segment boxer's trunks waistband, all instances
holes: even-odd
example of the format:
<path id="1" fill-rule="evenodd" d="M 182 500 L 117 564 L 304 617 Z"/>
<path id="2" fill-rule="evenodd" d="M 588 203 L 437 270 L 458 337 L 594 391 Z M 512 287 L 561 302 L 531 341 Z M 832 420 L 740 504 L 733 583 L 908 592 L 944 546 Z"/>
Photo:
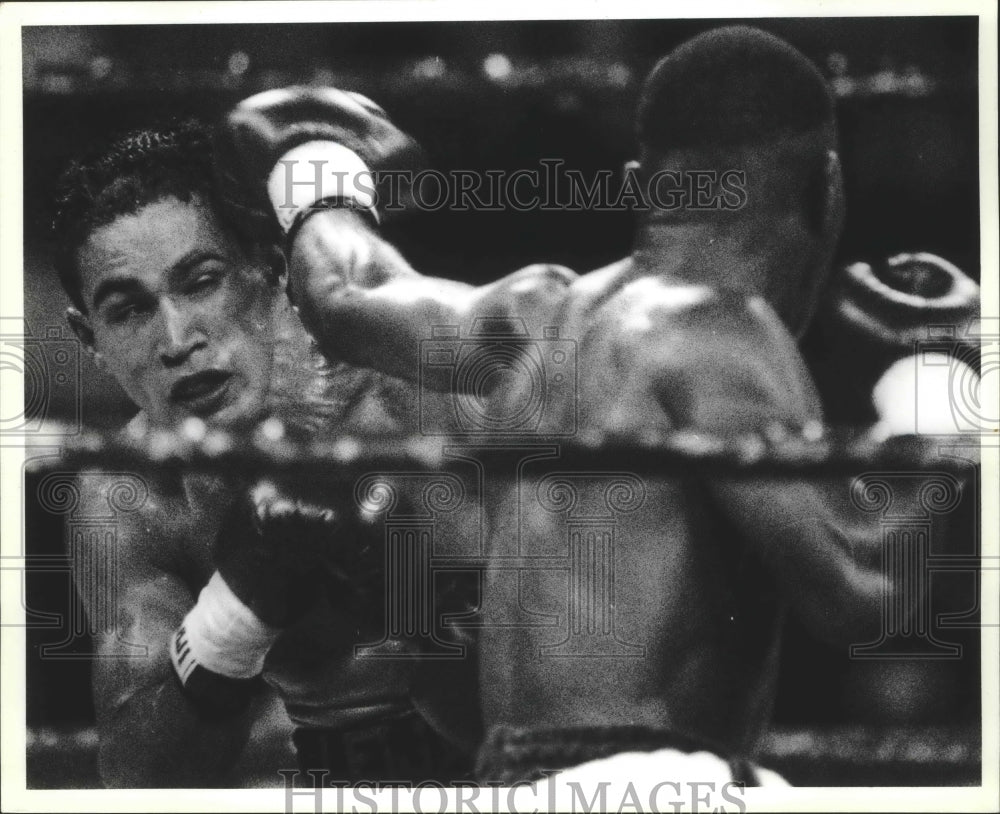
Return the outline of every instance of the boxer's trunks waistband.
<path id="1" fill-rule="evenodd" d="M 295 784 L 305 787 L 367 781 L 375 783 L 436 781 L 443 784 L 471 779 L 473 764 L 472 757 L 439 734 L 415 711 L 407 711 L 392 717 L 379 719 L 344 728 L 330 729 L 298 727 L 293 733 L 300 772 Z"/>
<path id="2" fill-rule="evenodd" d="M 642 726 L 605 726 L 534 728 L 494 727 L 480 748 L 476 768 L 476 779 L 482 783 L 501 783 L 507 786 L 517 782 L 534 782 L 547 777 L 546 772 L 560 771 L 625 752 L 651 752 L 668 748 L 687 753 L 705 751 L 713 753 L 728 763 L 735 782 L 751 786 L 760 785 L 754 767 L 746 758 L 732 754 L 717 744 L 664 729 Z"/>

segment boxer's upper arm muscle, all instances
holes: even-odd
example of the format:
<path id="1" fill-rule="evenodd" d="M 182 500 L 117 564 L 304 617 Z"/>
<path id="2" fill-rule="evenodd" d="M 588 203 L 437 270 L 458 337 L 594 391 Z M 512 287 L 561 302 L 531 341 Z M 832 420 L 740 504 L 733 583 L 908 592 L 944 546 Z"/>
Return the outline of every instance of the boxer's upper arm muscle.
<path id="1" fill-rule="evenodd" d="M 153 535 L 153 527 L 146 512 L 141 509 L 133 514 L 122 514 L 117 518 L 113 573 L 117 574 L 113 585 L 93 581 L 87 576 L 105 569 L 99 558 L 107 556 L 103 547 L 85 547 L 77 551 L 74 566 L 75 583 L 88 616 L 91 620 L 107 620 L 113 616 L 114 627 L 98 632 L 96 643 L 100 657 L 94 665 L 94 693 L 98 716 L 123 704 L 131 693 L 158 679 L 164 665 L 166 636 L 177 627 L 195 601 L 182 581 L 164 571 L 150 554 L 155 551 L 147 537 Z M 114 478 L 89 475 L 81 479 L 81 499 L 84 506 L 108 507 L 105 491 L 113 486 Z M 168 541 L 160 540 L 161 545 L 166 546 Z"/>
<path id="2" fill-rule="evenodd" d="M 114 626 L 96 635 L 97 658 L 94 663 L 92 685 L 100 737 L 99 766 L 103 782 L 111 787 L 172 786 L 218 783 L 238 756 L 248 733 L 248 721 L 242 719 L 209 725 L 202 723 L 180 691 L 168 655 L 168 639 L 196 600 L 182 578 L 171 570 L 171 561 L 179 555 L 168 535 L 158 535 L 148 513 L 143 510 L 119 517 L 115 550 L 117 579 L 114 597 L 85 577 L 103 564 L 92 561 L 104 554 L 97 549 L 83 549 L 74 565 L 77 587 L 90 619 L 107 619 L 113 611 Z M 107 499 L 101 494 L 111 480 L 92 482 L 82 490 L 82 501 L 106 507 Z"/>
<path id="3" fill-rule="evenodd" d="M 709 485 L 713 498 L 747 543 L 757 552 L 802 621 L 816 637 L 833 642 L 867 641 L 877 624 L 885 588 L 875 552 L 877 529 L 851 512 L 841 493 L 847 484 L 788 479 L 746 478 L 713 478 Z M 680 331 L 668 327 L 656 379 L 661 401 L 679 425 L 693 425 L 721 434 L 763 430 L 771 422 L 791 422 L 794 426 L 823 419 L 820 405 L 793 339 L 753 302 L 746 308 L 729 305 L 720 308 L 715 319 L 697 319 Z"/>
<path id="4" fill-rule="evenodd" d="M 437 326 L 457 326 L 466 337 L 474 318 L 520 316 L 531 326 L 531 314 L 544 312 L 551 296 L 561 294 L 573 273 L 554 266 L 532 266 L 487 286 L 473 287 L 468 284 L 417 274 L 394 248 L 365 226 L 356 212 L 334 210 L 315 214 L 305 221 L 297 237 L 289 260 L 291 284 L 301 316 L 327 356 L 415 381 L 420 369 L 420 342 L 433 338 L 432 329 Z"/>

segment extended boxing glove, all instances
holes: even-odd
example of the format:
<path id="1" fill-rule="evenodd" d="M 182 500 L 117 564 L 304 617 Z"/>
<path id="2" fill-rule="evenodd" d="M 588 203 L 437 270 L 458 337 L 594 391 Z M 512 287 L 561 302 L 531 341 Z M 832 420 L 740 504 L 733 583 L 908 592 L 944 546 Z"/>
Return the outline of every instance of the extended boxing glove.
<path id="1" fill-rule="evenodd" d="M 287 234 L 305 214 L 317 208 L 348 206 L 360 210 L 377 222 L 386 211 L 399 207 L 399 193 L 409 175 L 423 167 L 425 159 L 418 143 L 390 122 L 384 110 L 361 94 L 330 88 L 295 87 L 264 92 L 240 102 L 215 129 L 214 146 L 217 186 L 222 200 L 236 218 L 249 224 L 274 217 Z"/>
<path id="2" fill-rule="evenodd" d="M 828 424 L 870 427 L 875 424 L 883 434 L 943 433 L 958 431 L 953 414 L 956 380 L 977 375 L 978 347 L 969 338 L 969 327 L 979 315 L 979 286 L 952 263 L 929 253 L 899 254 L 874 267 L 866 263 L 855 263 L 842 270 L 834 280 L 830 294 L 803 342 L 803 353 L 820 391 Z"/>

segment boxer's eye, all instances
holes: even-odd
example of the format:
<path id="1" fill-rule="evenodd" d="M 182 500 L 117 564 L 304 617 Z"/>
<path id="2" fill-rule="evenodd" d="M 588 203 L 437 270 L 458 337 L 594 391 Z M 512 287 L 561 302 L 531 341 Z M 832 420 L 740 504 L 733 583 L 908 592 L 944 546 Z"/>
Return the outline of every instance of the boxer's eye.
<path id="1" fill-rule="evenodd" d="M 130 300 L 122 300 L 109 303 L 105 310 L 107 321 L 117 325 L 123 324 L 134 318 L 141 316 L 149 311 L 149 305 L 141 300 Z"/>
<path id="2" fill-rule="evenodd" d="M 209 268 L 202 267 L 192 274 L 186 286 L 186 293 L 192 295 L 207 294 L 219 287 L 223 274 L 222 268 Z"/>

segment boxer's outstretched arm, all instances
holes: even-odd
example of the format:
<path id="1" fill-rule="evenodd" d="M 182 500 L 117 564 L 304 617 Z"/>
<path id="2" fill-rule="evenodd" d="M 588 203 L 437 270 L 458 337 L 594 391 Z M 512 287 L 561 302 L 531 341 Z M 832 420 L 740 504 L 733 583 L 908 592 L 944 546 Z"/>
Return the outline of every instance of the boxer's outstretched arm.
<path id="1" fill-rule="evenodd" d="M 563 297 L 566 284 L 576 275 L 556 266 L 531 266 L 489 285 L 477 286 L 418 274 L 397 251 L 369 227 L 363 217 L 350 209 L 315 212 L 302 223 L 288 257 L 290 290 L 303 321 L 327 357 L 412 380 L 418 377 L 421 341 L 431 339 L 434 326 L 458 326 L 465 337 L 475 317 L 521 318 L 534 336 L 533 314 L 551 313 L 550 300 Z M 441 387 L 451 383 L 442 377 Z"/>
<path id="2" fill-rule="evenodd" d="M 141 521 L 120 523 L 116 548 L 119 593 L 115 596 L 96 589 L 85 575 L 99 572 L 102 564 L 93 560 L 102 554 L 96 550 L 84 550 L 82 560 L 74 563 L 77 586 L 90 619 L 106 619 L 109 610 L 116 611 L 116 625 L 96 637 L 99 656 L 94 663 L 92 685 L 99 732 L 99 769 L 102 782 L 108 787 L 135 788 L 220 786 L 237 760 L 247 740 L 252 719 L 250 712 L 215 722 L 199 716 L 182 691 L 168 653 L 168 640 L 196 601 L 182 580 L 161 563 L 170 556 L 165 540 L 151 540 Z M 97 491 L 83 498 L 106 510 L 107 500 Z"/>
<path id="3" fill-rule="evenodd" d="M 408 379 L 417 376 L 420 340 L 430 337 L 431 325 L 459 324 L 465 318 L 476 297 L 476 289 L 468 285 L 419 275 L 393 247 L 379 237 L 358 214 L 348 209 L 315 213 L 302 224 L 288 258 L 290 290 L 301 318 L 327 357 Z"/>
<path id="4" fill-rule="evenodd" d="M 708 485 L 719 508 L 742 534 L 743 542 L 756 552 L 801 621 L 815 637 L 833 644 L 862 643 L 877 639 L 883 599 L 896 587 L 886 583 L 881 566 L 880 529 L 875 521 L 851 506 L 846 479 L 805 480 L 750 478 L 713 478 Z M 722 308 L 719 313 L 685 326 L 681 345 L 668 327 L 662 361 L 656 374 L 661 401 L 679 423 L 722 434 L 761 431 L 776 423 L 792 429 L 823 418 L 819 400 L 793 340 L 761 302 L 759 308 Z"/>

